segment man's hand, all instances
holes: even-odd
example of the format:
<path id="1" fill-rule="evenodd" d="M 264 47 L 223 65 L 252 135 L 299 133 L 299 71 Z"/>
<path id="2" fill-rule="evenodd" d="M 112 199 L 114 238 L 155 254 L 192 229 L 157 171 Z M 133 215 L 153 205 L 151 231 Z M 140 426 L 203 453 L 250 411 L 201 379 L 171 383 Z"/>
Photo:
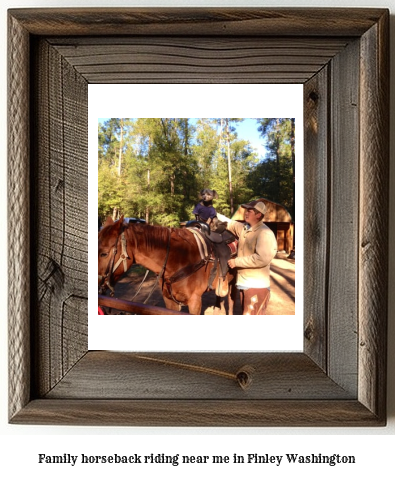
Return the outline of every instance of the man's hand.
<path id="1" fill-rule="evenodd" d="M 234 268 L 236 266 L 235 261 L 235 259 L 231 259 L 228 261 L 228 265 L 230 268 Z"/>

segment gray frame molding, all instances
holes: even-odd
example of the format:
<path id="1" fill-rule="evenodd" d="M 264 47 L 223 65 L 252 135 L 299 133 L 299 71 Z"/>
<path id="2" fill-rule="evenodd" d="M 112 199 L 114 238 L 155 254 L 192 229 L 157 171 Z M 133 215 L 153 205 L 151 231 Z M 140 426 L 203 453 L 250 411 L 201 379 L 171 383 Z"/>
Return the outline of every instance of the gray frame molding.
<path id="1" fill-rule="evenodd" d="M 9 11 L 8 120 L 9 141 L 8 158 L 10 246 L 9 250 L 9 423 L 86 425 L 269 426 L 381 426 L 386 424 L 386 343 L 388 267 L 384 258 L 388 249 L 389 94 L 389 10 L 376 9 L 81 9 L 17 9 Z M 305 99 L 305 344 L 303 353 L 223 354 L 146 354 L 87 351 L 87 230 L 83 224 L 87 213 L 87 84 L 120 82 L 303 83 Z"/>

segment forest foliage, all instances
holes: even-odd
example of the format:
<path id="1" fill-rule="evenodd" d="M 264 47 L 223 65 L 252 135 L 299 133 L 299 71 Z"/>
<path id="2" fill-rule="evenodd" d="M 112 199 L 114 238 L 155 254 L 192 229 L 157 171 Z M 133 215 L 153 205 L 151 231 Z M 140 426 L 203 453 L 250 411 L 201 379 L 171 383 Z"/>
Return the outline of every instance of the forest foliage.
<path id="1" fill-rule="evenodd" d="M 147 223 L 165 226 L 178 226 L 183 222 L 193 218 L 192 209 L 199 200 L 198 192 L 204 188 L 216 189 L 219 196 L 214 205 L 219 212 L 231 217 L 237 206 L 255 198 L 262 197 L 283 205 L 294 218 L 294 192 L 295 160 L 294 151 L 295 123 L 293 118 L 255 118 L 255 125 L 267 153 L 261 158 L 249 141 L 238 134 L 238 127 L 242 122 L 243 118 L 111 118 L 98 125 L 98 215 L 102 220 L 109 215 L 115 219 L 121 215 L 145 219 Z"/>

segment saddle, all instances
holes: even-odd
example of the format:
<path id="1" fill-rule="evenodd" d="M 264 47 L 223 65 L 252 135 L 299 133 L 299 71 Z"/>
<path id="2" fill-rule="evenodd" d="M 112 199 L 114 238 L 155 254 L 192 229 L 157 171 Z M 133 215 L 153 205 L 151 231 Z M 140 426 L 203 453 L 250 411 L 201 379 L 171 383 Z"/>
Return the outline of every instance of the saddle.
<path id="1" fill-rule="evenodd" d="M 224 243 L 229 245 L 233 242 L 237 241 L 236 237 L 232 233 L 226 229 L 226 223 L 218 222 L 218 227 L 217 225 L 216 230 L 212 230 L 208 224 L 204 222 L 196 220 L 191 220 L 186 223 L 186 228 L 195 228 L 200 229 L 201 232 L 205 237 L 209 241 L 215 244 L 219 244 Z"/>
<path id="2" fill-rule="evenodd" d="M 186 227 L 199 230 L 203 238 L 209 243 L 211 243 L 214 254 L 214 266 L 210 274 L 208 288 L 211 288 L 217 272 L 218 264 L 220 269 L 219 274 L 219 280 L 216 294 L 223 297 L 227 294 L 228 288 L 226 280 L 226 275 L 228 271 L 227 261 L 237 255 L 237 246 L 238 242 L 235 236 L 230 232 L 226 230 L 226 223 L 221 223 L 224 227 L 222 232 L 213 231 L 208 224 L 197 220 L 191 220 L 186 223 Z"/>

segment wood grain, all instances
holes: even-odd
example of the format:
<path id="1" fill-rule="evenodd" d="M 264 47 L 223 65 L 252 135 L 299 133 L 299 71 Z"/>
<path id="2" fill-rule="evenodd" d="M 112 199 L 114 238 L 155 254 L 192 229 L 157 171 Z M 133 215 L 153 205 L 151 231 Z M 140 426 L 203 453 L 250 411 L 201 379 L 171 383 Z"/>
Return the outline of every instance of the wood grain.
<path id="1" fill-rule="evenodd" d="M 358 288 L 358 276 L 355 272 L 358 267 L 358 232 L 359 210 L 358 197 L 359 193 L 358 172 L 359 150 L 358 144 L 359 135 L 355 133 L 359 128 L 359 42 L 352 42 L 333 59 L 331 69 L 331 111 L 330 150 L 330 204 L 328 229 L 329 233 L 328 282 L 327 288 L 328 298 L 328 373 L 340 385 L 351 392 L 357 393 L 357 356 Z"/>
<path id="2" fill-rule="evenodd" d="M 46 398 L 107 399 L 225 399 L 261 400 L 274 399 L 285 400 L 296 399 L 307 400 L 324 398 L 341 399 L 357 398 L 337 385 L 316 365 L 305 354 L 289 353 L 267 353 L 263 354 L 243 353 L 195 353 L 191 354 L 179 353 L 120 353 L 101 351 L 89 351 L 64 378 L 61 382 L 46 394 Z M 241 387 L 237 379 L 237 373 L 241 370 L 250 370 L 251 383 L 247 390 Z"/>
<path id="3" fill-rule="evenodd" d="M 334 37 L 347 35 L 359 36 L 373 26 L 383 13 L 384 9 L 314 8 L 264 8 L 159 8 L 155 9 L 149 8 L 77 8 L 49 9 L 12 9 L 8 11 L 32 34 L 45 36 L 58 35 L 125 35 L 148 36 L 152 35 L 187 36 L 195 35 L 199 37 L 208 35 L 231 36 L 252 36 L 256 37 L 277 36 L 299 36 L 306 37 L 315 36 Z"/>
<path id="4" fill-rule="evenodd" d="M 324 426 L 382 426 L 387 418 L 385 408 L 387 269 L 385 255 L 388 245 L 388 27 L 389 13 L 382 9 L 19 9 L 9 11 L 9 185 L 11 237 L 10 258 L 10 354 L 10 422 L 75 425 Z M 303 354 L 126 354 L 87 351 L 87 85 L 91 82 L 180 82 L 305 83 L 306 211 L 305 349 Z M 20 218 L 35 218 L 27 225 Z"/>
<path id="5" fill-rule="evenodd" d="M 36 95 L 34 99 L 33 135 L 36 140 L 33 154 L 34 176 L 33 202 L 35 206 L 35 217 L 40 219 L 34 222 L 34 244 L 33 255 L 37 272 L 35 284 L 35 330 L 37 347 L 33 354 L 36 372 L 35 393 L 42 394 L 54 386 L 85 352 L 87 348 L 87 261 L 88 173 L 87 122 L 87 82 L 43 39 L 34 45 L 35 51 L 34 73 Z"/>
<path id="6" fill-rule="evenodd" d="M 336 39 L 328 43 L 327 40 L 318 38 L 313 41 L 265 38 L 261 39 L 229 37 L 223 38 L 190 37 L 186 38 L 152 37 L 119 37 L 115 40 L 110 38 L 105 39 L 100 38 L 78 38 L 65 40 L 55 38 L 50 40 L 53 47 L 91 83 L 136 83 L 153 82 L 158 83 L 173 82 L 205 82 L 218 83 L 243 82 L 304 83 L 323 67 L 343 48 L 349 43 L 350 39 L 342 38 Z"/>
<path id="7" fill-rule="evenodd" d="M 279 401 L 265 400 L 253 401 L 231 400 L 75 400 L 33 400 L 10 422 L 17 424 L 29 424 L 97 426 L 147 426 L 154 427 L 167 426 L 188 427 L 192 426 L 205 427 L 294 427 L 368 427 L 385 425 L 383 419 L 378 419 L 356 400 L 287 400 Z"/>
<path id="8" fill-rule="evenodd" d="M 11 239 L 9 243 L 8 270 L 8 303 L 9 311 L 8 320 L 9 342 L 8 350 L 9 364 L 9 416 L 12 416 L 29 402 L 30 396 L 31 373 L 30 362 L 30 292 L 29 288 L 30 258 L 29 244 L 30 238 L 29 220 L 30 216 L 30 196 L 29 157 L 30 153 L 29 114 L 29 75 L 27 67 L 29 60 L 29 35 L 18 22 L 11 17 L 8 24 L 8 53 L 9 57 L 8 68 L 8 135 L 9 139 L 8 150 L 8 234 Z"/>
<path id="9" fill-rule="evenodd" d="M 380 416 L 385 416 L 386 402 L 385 396 L 386 384 L 386 357 L 387 345 L 386 322 L 382 317 L 387 317 L 388 257 L 388 249 L 389 153 L 389 47 L 388 43 L 389 27 L 388 14 L 380 19 L 375 26 L 365 33 L 361 40 L 361 110 L 367 114 L 361 114 L 360 147 L 361 152 L 360 167 L 361 184 L 359 249 L 359 401 Z"/>
<path id="10" fill-rule="evenodd" d="M 304 287 L 304 350 L 323 370 L 327 370 L 327 311 L 328 307 L 327 284 L 329 258 L 327 253 L 329 246 L 329 231 L 328 224 L 330 204 L 330 186 L 329 182 L 330 168 L 330 129 L 328 123 L 330 107 L 329 74 L 330 66 L 327 65 L 304 85 L 304 223 L 304 268 L 305 272 Z"/>

